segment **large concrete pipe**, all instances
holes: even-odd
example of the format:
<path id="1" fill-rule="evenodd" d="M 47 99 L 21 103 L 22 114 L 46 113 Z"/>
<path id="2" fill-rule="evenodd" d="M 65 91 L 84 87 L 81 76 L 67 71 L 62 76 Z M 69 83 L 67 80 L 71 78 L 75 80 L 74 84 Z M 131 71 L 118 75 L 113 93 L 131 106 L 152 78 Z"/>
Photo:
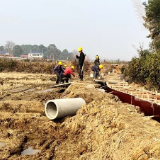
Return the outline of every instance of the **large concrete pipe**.
<path id="1" fill-rule="evenodd" d="M 66 116 L 71 116 L 75 114 L 76 114 L 77 110 L 81 108 L 82 104 L 83 105 L 87 103 L 83 100 L 85 99 L 79 98 L 70 98 L 68 99 L 61 99 L 49 100 L 45 105 L 45 113 L 48 118 L 52 120 L 59 118 L 62 118 Z"/>

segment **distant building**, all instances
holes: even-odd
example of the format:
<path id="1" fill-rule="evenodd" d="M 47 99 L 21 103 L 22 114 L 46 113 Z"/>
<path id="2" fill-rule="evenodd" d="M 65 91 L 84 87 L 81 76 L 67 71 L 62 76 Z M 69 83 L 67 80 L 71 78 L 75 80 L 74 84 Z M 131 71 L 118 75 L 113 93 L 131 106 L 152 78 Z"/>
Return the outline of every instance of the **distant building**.
<path id="1" fill-rule="evenodd" d="M 26 59 L 28 59 L 28 55 L 21 55 L 21 58 Z"/>
<path id="2" fill-rule="evenodd" d="M 7 58 L 14 57 L 14 56 L 5 51 L 0 51 L 0 57 L 2 57 L 3 59 L 3 57 Z"/>
<path id="3" fill-rule="evenodd" d="M 37 52 L 32 52 L 28 54 L 28 59 L 43 59 L 43 53 Z"/>
<path id="4" fill-rule="evenodd" d="M 6 51 L 0 51 L 0 55 L 8 55 Z"/>

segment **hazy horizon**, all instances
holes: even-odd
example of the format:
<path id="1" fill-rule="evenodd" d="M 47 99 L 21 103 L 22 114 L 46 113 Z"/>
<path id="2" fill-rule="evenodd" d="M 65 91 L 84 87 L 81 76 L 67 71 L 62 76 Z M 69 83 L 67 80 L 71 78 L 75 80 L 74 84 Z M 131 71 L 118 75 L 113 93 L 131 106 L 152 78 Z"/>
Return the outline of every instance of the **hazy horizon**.
<path id="1" fill-rule="evenodd" d="M 34 0 L 30 1 L 26 0 L 13 0 L 15 1 L 7 0 L 4 1 L 0 0 L 2 7 L 0 11 L 1 36 L 0 45 L 5 45 L 6 41 L 10 41 L 10 40 L 19 45 L 26 44 L 42 44 L 46 46 L 50 44 L 55 44 L 60 50 L 66 49 L 71 52 L 80 46 L 83 47 L 85 53 L 92 59 L 98 54 L 103 59 L 117 59 L 130 60 L 132 57 L 137 55 L 136 51 L 133 45 L 138 48 L 140 43 L 144 43 L 144 48 L 148 48 L 150 39 L 146 38 L 149 33 L 143 26 L 141 21 L 136 14 L 132 0 L 124 0 L 123 3 L 106 0 L 97 1 L 93 0 L 84 1 L 86 0 L 77 1 L 71 0 L 66 1 L 62 0 Z"/>

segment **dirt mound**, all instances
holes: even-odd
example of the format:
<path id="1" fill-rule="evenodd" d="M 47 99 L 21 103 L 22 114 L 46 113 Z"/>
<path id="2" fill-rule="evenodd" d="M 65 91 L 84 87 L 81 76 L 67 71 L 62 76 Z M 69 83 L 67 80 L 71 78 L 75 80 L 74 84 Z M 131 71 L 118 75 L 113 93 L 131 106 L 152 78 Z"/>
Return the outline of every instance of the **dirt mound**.
<path id="1" fill-rule="evenodd" d="M 105 159 L 114 160 L 144 160 L 151 159 L 158 160 L 160 156 L 160 152 L 159 148 L 160 144 L 160 124 L 148 117 L 146 117 L 132 106 L 121 102 L 118 98 L 101 90 L 95 88 L 94 84 L 90 83 L 85 83 L 75 82 L 63 93 L 59 92 L 61 89 L 55 89 L 49 92 L 46 92 L 46 84 L 40 83 L 31 91 L 26 92 L 22 91 L 18 93 L 14 91 L 10 95 L 2 97 L 0 104 L 0 141 L 6 144 L 2 147 L 0 142 L 0 159 L 12 159 L 17 160 L 24 159 L 29 160 L 33 159 L 40 160 L 38 159 L 51 160 L 51 159 L 62 160 L 78 159 L 85 160 L 92 159 L 107 160 Z M 80 109 L 75 116 L 69 117 L 51 122 L 44 114 L 44 104 L 47 100 L 55 98 L 73 98 L 75 97 L 80 97 L 84 98 L 87 104 Z M 33 155 L 21 155 L 22 151 L 30 146 L 40 151 Z M 19 96 L 19 101 L 15 98 Z M 3 88 L 5 94 L 6 90 Z"/>
<path id="2" fill-rule="evenodd" d="M 40 102 L 34 101 L 27 101 L 23 100 L 23 101 L 12 100 L 9 100 L 5 101 L 1 101 L 0 104 L 0 110 L 4 112 L 5 110 L 5 112 L 18 113 L 16 112 L 21 113 L 30 113 L 28 112 L 32 113 L 35 112 L 35 113 L 39 112 L 37 113 L 43 113 L 44 111 L 43 106 Z"/>
<path id="3" fill-rule="evenodd" d="M 159 160 L 160 152 L 158 148 L 160 143 L 160 137 L 158 133 L 160 130 L 160 125 L 155 121 L 149 119 L 142 114 L 137 113 L 137 110 L 130 105 L 126 104 L 123 104 L 115 97 L 105 93 L 102 93 L 92 88 L 92 97 L 95 99 L 90 103 L 90 96 L 85 94 L 84 98 L 88 101 L 88 105 L 82 107 L 82 109 L 78 111 L 77 115 L 71 118 L 66 119 L 60 126 L 61 130 L 65 129 L 65 133 L 67 137 L 63 143 L 57 147 L 55 154 L 55 159 L 113 159 L 117 160 L 126 159 L 130 159 L 139 160 L 153 158 Z M 88 91 L 86 88 L 81 86 L 81 91 L 72 89 L 76 86 L 72 86 L 70 87 L 67 92 L 71 92 L 67 95 L 70 97 L 71 93 L 74 98 L 78 94 L 82 95 Z"/>

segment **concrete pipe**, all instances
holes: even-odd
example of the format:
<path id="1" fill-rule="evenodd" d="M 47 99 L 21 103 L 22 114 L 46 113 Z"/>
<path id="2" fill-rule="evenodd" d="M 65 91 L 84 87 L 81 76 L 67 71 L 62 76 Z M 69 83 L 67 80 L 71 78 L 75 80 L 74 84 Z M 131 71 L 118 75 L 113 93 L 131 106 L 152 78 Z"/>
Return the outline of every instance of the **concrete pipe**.
<path id="1" fill-rule="evenodd" d="M 61 99 L 49 100 L 45 105 L 45 113 L 48 118 L 52 120 L 59 118 L 62 118 L 66 116 L 71 116 L 76 114 L 77 110 L 81 108 L 82 104 L 83 105 L 87 103 L 83 100 L 85 99 L 79 98 L 71 98 L 67 99 Z"/>

